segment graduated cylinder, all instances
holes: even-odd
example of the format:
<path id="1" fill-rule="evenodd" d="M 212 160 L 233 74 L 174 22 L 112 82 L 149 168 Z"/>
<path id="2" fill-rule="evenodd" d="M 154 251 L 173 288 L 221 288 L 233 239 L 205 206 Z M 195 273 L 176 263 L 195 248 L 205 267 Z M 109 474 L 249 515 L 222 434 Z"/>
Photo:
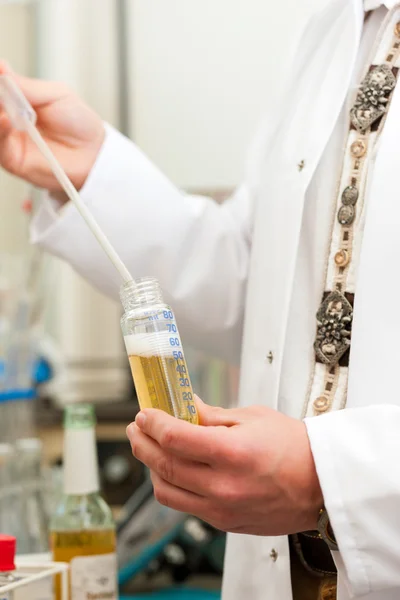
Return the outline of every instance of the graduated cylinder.
<path id="1" fill-rule="evenodd" d="M 176 417 L 198 425 L 198 416 L 187 366 L 174 314 L 170 306 L 164 303 L 161 290 L 157 280 L 153 278 L 144 278 L 126 283 L 122 286 L 120 294 L 125 311 L 121 321 L 122 330 L 139 402 L 141 408 L 155 408 L 163 410 Z"/>

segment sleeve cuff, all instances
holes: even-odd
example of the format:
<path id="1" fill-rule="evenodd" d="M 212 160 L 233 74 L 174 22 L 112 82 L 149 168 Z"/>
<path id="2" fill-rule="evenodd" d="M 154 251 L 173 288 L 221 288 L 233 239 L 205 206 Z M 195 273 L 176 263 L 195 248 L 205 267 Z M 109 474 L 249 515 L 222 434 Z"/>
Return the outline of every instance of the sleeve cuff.
<path id="1" fill-rule="evenodd" d="M 335 458 L 340 440 L 341 435 L 345 435 L 342 426 L 342 418 L 347 410 L 311 418 L 305 419 L 306 425 L 317 472 L 322 490 L 325 504 L 340 552 L 351 592 L 356 596 L 363 596 L 370 592 L 371 588 L 367 572 L 357 545 L 357 536 L 353 528 L 352 521 L 347 511 L 346 500 L 342 493 L 343 483 Z"/>
<path id="2" fill-rule="evenodd" d="M 31 242 L 35 244 L 40 244 L 46 240 L 47 236 L 51 234 L 58 224 L 67 220 L 70 213 L 76 211 L 74 206 L 70 200 L 66 204 L 62 204 L 48 192 L 44 191 L 41 206 L 32 220 L 30 231 Z M 103 168 L 104 156 L 109 154 L 115 144 L 115 139 L 120 135 L 109 123 L 104 123 L 105 129 L 105 138 L 95 163 L 90 172 L 83 187 L 80 191 L 81 198 L 88 204 L 93 195 L 91 191 L 95 181 L 97 185 L 98 176 Z"/>

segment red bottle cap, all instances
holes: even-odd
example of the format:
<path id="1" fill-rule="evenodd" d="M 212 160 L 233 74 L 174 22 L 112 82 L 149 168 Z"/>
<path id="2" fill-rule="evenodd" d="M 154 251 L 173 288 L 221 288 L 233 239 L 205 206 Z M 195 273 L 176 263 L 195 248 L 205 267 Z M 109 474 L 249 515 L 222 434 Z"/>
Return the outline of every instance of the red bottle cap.
<path id="1" fill-rule="evenodd" d="M 7 572 L 15 570 L 15 564 L 14 564 L 16 549 L 16 538 L 11 536 L 0 535 L 0 572 Z"/>

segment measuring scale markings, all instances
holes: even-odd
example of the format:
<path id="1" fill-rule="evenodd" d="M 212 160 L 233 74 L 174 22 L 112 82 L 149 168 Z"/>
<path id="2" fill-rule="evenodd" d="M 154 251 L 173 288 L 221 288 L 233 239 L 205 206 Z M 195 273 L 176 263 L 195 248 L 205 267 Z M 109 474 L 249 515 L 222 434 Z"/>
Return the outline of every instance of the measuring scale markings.
<path id="1" fill-rule="evenodd" d="M 141 408 L 153 407 L 163 410 L 174 416 L 198 424 L 198 417 L 186 361 L 183 353 L 181 340 L 172 311 L 165 310 L 160 312 L 150 312 L 145 313 L 146 320 L 134 327 L 134 333 L 125 336 L 125 342 Z"/>

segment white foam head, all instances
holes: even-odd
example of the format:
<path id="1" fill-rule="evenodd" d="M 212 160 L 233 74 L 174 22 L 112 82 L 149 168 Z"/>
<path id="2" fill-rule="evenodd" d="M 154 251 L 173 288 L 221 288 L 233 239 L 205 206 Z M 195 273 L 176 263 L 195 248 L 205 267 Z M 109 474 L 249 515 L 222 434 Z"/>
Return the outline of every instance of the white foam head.
<path id="1" fill-rule="evenodd" d="M 174 350 L 182 350 L 181 346 L 177 347 L 172 347 L 170 343 L 170 337 L 176 338 L 177 334 L 172 334 L 166 331 L 161 332 L 156 332 L 145 334 L 132 334 L 124 337 L 127 352 L 129 356 L 136 356 L 149 357 L 153 356 L 168 357 L 172 357 Z"/>

